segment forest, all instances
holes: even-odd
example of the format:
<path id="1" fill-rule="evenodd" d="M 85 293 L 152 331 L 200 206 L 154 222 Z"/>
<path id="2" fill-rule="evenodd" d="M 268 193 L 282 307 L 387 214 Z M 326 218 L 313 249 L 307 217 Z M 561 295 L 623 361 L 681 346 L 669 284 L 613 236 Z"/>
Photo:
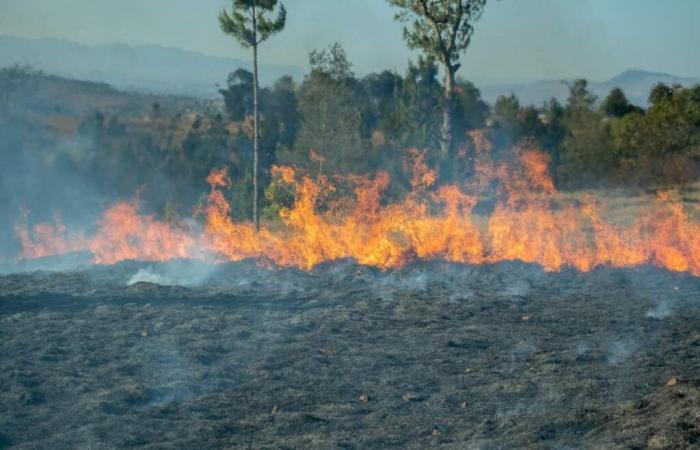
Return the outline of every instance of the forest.
<path id="1" fill-rule="evenodd" d="M 631 103 L 620 88 L 614 88 L 603 98 L 596 98 L 585 79 L 568 81 L 569 96 L 563 103 L 553 98 L 538 106 L 522 104 L 514 94 L 502 95 L 489 105 L 475 84 L 459 75 L 461 53 L 466 51 L 485 2 L 445 2 L 428 11 L 413 1 L 391 0 L 400 9 L 395 19 L 409 23 L 403 33 L 408 46 L 419 51 L 404 73 L 389 70 L 357 76 L 344 48 L 338 43 L 309 52 L 307 74 L 300 81 L 285 75 L 269 86 L 257 87 L 257 46 L 284 29 L 287 11 L 275 1 L 255 13 L 256 2 L 236 2 L 231 16 L 224 9 L 219 16 L 221 31 L 235 38 L 242 47 L 255 49 L 253 70 L 238 68 L 222 81 L 217 100 L 118 91 L 105 84 L 64 79 L 28 66 L 16 65 L 0 69 L 0 85 L 3 96 L 0 113 L 3 194 L 0 216 L 16 219 L 18 210 L 34 220 L 49 220 L 61 210 L 69 221 L 83 222 L 111 200 L 135 197 L 144 211 L 175 222 L 200 208 L 207 190 L 206 177 L 214 169 L 227 169 L 232 181 L 226 193 L 234 220 L 279 220 L 279 211 L 291 205 L 295 194 L 272 175 L 274 166 L 292 166 L 298 174 L 335 180 L 337 187 L 317 200 L 321 209 L 352 188 L 341 181 L 382 172 L 391 180 L 381 201 L 394 202 L 412 190 L 407 161 L 418 153 L 437 176 L 435 185 L 465 185 L 475 178 L 480 159 L 509 163 L 520 149 L 532 148 L 544 152 L 555 187 L 562 192 L 601 188 L 623 188 L 637 193 L 692 185 L 700 170 L 700 85 L 689 87 L 659 83 L 650 90 L 645 107 Z M 259 18 L 255 28 L 246 13 Z"/>
<path id="2" fill-rule="evenodd" d="M 466 182 L 473 175 L 474 131 L 489 140 L 494 155 L 505 159 L 514 146 L 533 146 L 550 156 L 550 170 L 560 191 L 604 187 L 621 187 L 646 190 L 686 185 L 697 180 L 700 158 L 700 86 L 689 88 L 659 84 L 650 92 L 647 109 L 629 103 L 623 91 L 614 89 L 601 100 L 590 93 L 584 78 L 569 83 L 569 96 L 564 105 L 554 99 L 538 107 L 522 105 L 514 95 L 502 96 L 491 106 L 482 100 L 479 89 L 468 80 L 457 79 L 451 117 L 455 143 L 447 153 L 439 151 L 443 87 L 435 59 L 421 58 L 411 63 L 404 75 L 388 71 L 357 77 L 342 47 L 337 44 L 310 54 L 309 72 L 300 82 L 287 76 L 260 90 L 261 120 L 261 199 L 264 218 L 274 219 L 279 208 L 290 201 L 288 193 L 272 182 L 270 170 L 273 165 L 291 165 L 310 175 L 371 174 L 379 170 L 388 172 L 392 180 L 390 195 L 401 196 L 411 187 L 403 162 L 411 149 L 426 150 L 428 164 L 437 170 L 441 182 Z M 159 214 L 186 214 L 195 206 L 206 189 L 205 178 L 212 168 L 227 167 L 233 180 L 230 194 L 236 219 L 250 219 L 252 148 L 252 73 L 242 69 L 232 72 L 221 91 L 221 102 L 123 93 L 101 84 L 58 79 L 28 67 L 15 66 L 0 70 L 0 79 L 5 97 L 0 114 L 4 184 L 16 178 L 18 166 L 24 174 L 42 171 L 69 174 L 71 180 L 58 176 L 62 185 L 47 189 L 53 193 L 78 180 L 100 195 L 125 198 L 138 194 L 146 208 Z M 42 187 L 25 186 L 24 194 Z"/>

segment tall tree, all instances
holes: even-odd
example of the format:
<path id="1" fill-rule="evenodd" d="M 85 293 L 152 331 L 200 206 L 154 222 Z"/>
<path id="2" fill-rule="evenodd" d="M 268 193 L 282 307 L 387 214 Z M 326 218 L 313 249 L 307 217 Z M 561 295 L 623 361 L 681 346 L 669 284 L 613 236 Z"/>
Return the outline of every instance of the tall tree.
<path id="1" fill-rule="evenodd" d="M 459 54 L 469 46 L 474 30 L 474 24 L 481 16 L 487 0 L 386 0 L 392 5 L 402 9 L 396 15 L 396 19 L 411 25 L 404 28 L 403 35 L 409 47 L 420 50 L 428 56 L 439 60 L 443 67 L 445 79 L 444 86 L 444 103 L 442 107 L 441 148 L 442 156 L 446 158 L 452 146 L 452 111 L 454 100 L 455 75 L 460 67 Z"/>
<path id="2" fill-rule="evenodd" d="M 259 89 L 258 74 L 258 46 L 270 37 L 283 29 L 286 22 L 286 9 L 282 3 L 276 8 L 279 0 L 232 0 L 232 12 L 229 14 L 225 9 L 221 11 L 218 18 L 221 29 L 224 33 L 233 37 L 245 48 L 253 48 L 253 94 L 254 128 L 253 194 L 253 219 L 257 230 L 260 224 L 258 191 L 259 141 L 259 116 L 258 93 Z M 275 18 L 268 17 L 277 8 L 277 15 Z"/>

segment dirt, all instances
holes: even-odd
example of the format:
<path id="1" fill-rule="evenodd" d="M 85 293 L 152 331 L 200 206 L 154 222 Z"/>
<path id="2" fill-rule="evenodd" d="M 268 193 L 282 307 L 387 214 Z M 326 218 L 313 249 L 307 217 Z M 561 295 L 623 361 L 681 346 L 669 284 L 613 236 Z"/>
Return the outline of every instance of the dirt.
<path id="1" fill-rule="evenodd" d="M 0 448 L 290 449 L 641 448 L 700 448 L 700 278 L 649 268 L 551 272 L 517 262 L 478 267 L 426 262 L 388 273 L 342 261 L 317 268 L 312 272 L 261 269 L 250 261 L 214 267 L 184 261 L 167 264 L 126 263 L 69 270 L 11 273 L 0 277 Z"/>

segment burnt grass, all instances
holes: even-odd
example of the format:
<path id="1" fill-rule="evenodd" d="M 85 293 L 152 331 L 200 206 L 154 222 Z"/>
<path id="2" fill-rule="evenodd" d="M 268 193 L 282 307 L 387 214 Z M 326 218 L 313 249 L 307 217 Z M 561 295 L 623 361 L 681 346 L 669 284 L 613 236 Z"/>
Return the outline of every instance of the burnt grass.
<path id="1" fill-rule="evenodd" d="M 180 449 L 236 448 L 256 449 L 677 448 L 700 448 L 700 278 L 647 267 L 547 273 L 537 267 L 514 262 L 478 267 L 434 262 L 384 272 L 343 261 L 319 267 L 311 272 L 261 269 L 249 261 L 212 268 L 195 283 L 191 279 L 200 268 L 188 261 L 165 264 L 127 263 L 57 272 L 39 271 L 0 275 L 0 447 L 21 449 L 116 448 Z M 127 284 L 137 272 L 159 283 L 143 281 Z"/>

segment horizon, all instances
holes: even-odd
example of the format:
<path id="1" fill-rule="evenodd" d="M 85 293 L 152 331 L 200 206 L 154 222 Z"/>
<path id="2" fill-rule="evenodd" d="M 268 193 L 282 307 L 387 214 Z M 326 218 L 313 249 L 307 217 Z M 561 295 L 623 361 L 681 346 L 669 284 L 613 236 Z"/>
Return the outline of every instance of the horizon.
<path id="1" fill-rule="evenodd" d="M 245 57 L 221 56 L 175 46 L 171 46 L 154 43 L 130 44 L 122 42 L 113 42 L 96 44 L 84 43 L 62 38 L 46 37 L 24 37 L 7 34 L 0 34 L 0 39 L 11 39 L 52 42 L 56 42 L 96 49 L 114 47 L 123 47 L 131 49 L 158 49 L 175 51 L 204 56 L 210 58 L 222 59 L 252 64 L 252 61 L 248 61 Z M 628 73 L 642 73 L 650 75 L 675 77 L 676 78 L 700 79 L 700 76 L 682 74 L 660 70 L 652 70 L 635 67 L 626 67 L 606 78 L 597 79 L 575 76 L 568 78 L 553 77 L 549 78 L 524 78 L 513 77 L 509 78 L 473 79 L 462 77 L 463 79 L 472 81 L 478 84 L 493 85 L 506 84 L 528 84 L 542 82 L 565 81 L 571 81 L 575 79 L 582 78 L 594 83 L 605 83 Z M 263 65 L 292 69 L 304 72 L 308 70 L 308 65 L 293 65 L 262 62 Z M 390 69 L 379 69 L 374 72 L 360 73 L 361 77 L 372 73 L 376 73 L 386 70 L 401 74 L 404 70 Z M 20 64 L 28 63 L 31 67 L 35 62 L 16 61 Z M 42 70 L 40 62 L 35 69 Z M 49 75 L 53 74 L 50 70 L 45 72 Z M 413 57 L 406 62 L 414 61 Z"/>
<path id="2" fill-rule="evenodd" d="M 628 70 L 638 70 L 692 78 L 700 76 L 700 62 L 686 57 L 694 42 L 700 41 L 700 31 L 692 25 L 692 18 L 700 15 L 700 3 L 684 0 L 662 5 L 652 1 L 619 0 L 615 2 L 596 0 L 563 3 L 552 0 L 534 0 L 526 4 L 512 0 L 489 2 L 482 18 L 477 24 L 472 44 L 462 55 L 461 77 L 479 82 L 488 81 L 509 83 L 581 78 L 602 82 Z M 6 13 L 0 20 L 0 34 L 19 38 L 56 39 L 94 47 L 109 45 L 152 46 L 189 51 L 216 57 L 250 60 L 249 52 L 221 33 L 216 22 L 216 14 L 223 7 L 230 7 L 228 0 L 210 0 L 194 9 L 189 2 L 156 0 L 146 4 L 132 0 L 115 5 L 104 0 L 68 0 L 59 5 L 43 0 L 5 0 Z M 338 42 L 345 48 L 358 76 L 385 70 L 403 72 L 411 59 L 416 59 L 418 53 L 408 50 L 401 36 L 401 24 L 394 20 L 395 9 L 382 0 L 359 0 L 355 2 L 287 0 L 288 26 L 279 38 L 266 43 L 261 48 L 261 59 L 265 64 L 306 68 L 310 51 Z M 74 11 L 82 11 L 79 28 Z M 682 50 L 670 53 L 669 48 Z"/>

